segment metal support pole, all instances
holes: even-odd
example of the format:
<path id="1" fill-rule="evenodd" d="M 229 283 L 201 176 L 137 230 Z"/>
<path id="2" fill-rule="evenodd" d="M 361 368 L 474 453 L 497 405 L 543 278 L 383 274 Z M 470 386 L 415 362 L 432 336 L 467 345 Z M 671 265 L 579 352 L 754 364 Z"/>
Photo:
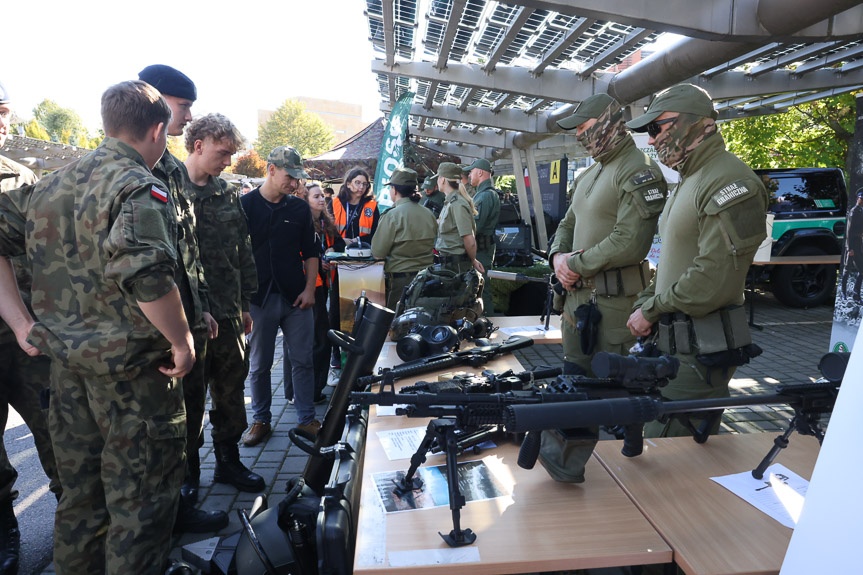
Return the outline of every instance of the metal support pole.
<path id="1" fill-rule="evenodd" d="M 538 240 L 539 244 L 536 248 L 545 252 L 548 240 L 547 231 L 545 225 L 544 213 L 534 150 L 533 145 L 525 150 L 526 155 L 531 186 L 531 196 L 532 196 Z"/>
<path id="2" fill-rule="evenodd" d="M 525 223 L 530 224 L 530 215 L 529 206 L 524 176 L 524 168 L 521 156 L 521 152 L 517 147 L 511 148 L 513 164 L 513 170 L 515 178 L 519 202 L 520 214 Z"/>

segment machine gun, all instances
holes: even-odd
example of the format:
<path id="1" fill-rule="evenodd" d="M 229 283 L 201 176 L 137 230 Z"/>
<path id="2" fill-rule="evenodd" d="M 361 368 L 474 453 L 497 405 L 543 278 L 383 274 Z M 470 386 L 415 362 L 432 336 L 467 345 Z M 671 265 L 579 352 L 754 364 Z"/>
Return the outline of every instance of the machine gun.
<path id="1" fill-rule="evenodd" d="M 788 404 L 796 412 L 785 432 L 775 440 L 773 448 L 753 471 L 753 476 L 759 479 L 788 441 L 794 430 L 822 441 L 821 415 L 832 411 L 841 381 L 841 375 L 814 383 L 776 386 L 777 393 L 713 399 L 673 401 L 662 399 L 658 390 L 676 375 L 679 363 L 675 357 L 639 358 L 599 352 L 592 362 L 593 372 L 604 377 L 561 376 L 541 387 L 536 384 L 529 388 L 498 393 L 395 393 L 392 381 L 386 381 L 380 393 L 351 393 L 351 401 L 361 404 L 400 405 L 395 413 L 415 417 L 433 417 L 404 477 L 396 486 L 396 494 L 423 487 L 422 482 L 413 476 L 435 443 L 441 446 L 446 455 L 446 465 L 453 530 L 442 538 L 451 546 L 469 545 L 475 541 L 476 535 L 469 529 L 460 529 L 460 510 L 466 502 L 458 487 L 457 474 L 458 430 L 485 425 L 499 425 L 510 433 L 528 433 L 519 452 L 518 465 L 526 470 L 534 467 L 539 451 L 539 432 L 550 429 L 607 425 L 627 426 L 623 454 L 631 457 L 642 453 L 642 427 L 644 423 L 663 417 L 677 417 L 687 421 L 690 412 L 714 411 L 718 418 L 724 408 L 754 405 Z M 709 426 L 693 430 L 696 442 L 706 442 Z M 621 393 L 621 397 L 595 399 L 596 394 Z"/>
<path id="2" fill-rule="evenodd" d="M 525 336 L 513 335 L 502 343 L 476 347 L 465 350 L 440 354 L 404 363 L 394 368 L 381 370 L 380 374 L 357 378 L 357 387 L 361 389 L 369 385 L 381 382 L 387 374 L 395 381 L 403 378 L 435 371 L 449 367 L 461 365 L 468 365 L 472 367 L 478 367 L 498 356 L 534 345 L 534 340 Z"/>

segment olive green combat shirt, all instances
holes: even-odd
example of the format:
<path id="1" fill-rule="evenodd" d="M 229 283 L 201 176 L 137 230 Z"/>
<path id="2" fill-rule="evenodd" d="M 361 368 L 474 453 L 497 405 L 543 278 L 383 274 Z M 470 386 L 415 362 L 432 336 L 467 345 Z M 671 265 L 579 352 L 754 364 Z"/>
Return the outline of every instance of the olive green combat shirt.
<path id="1" fill-rule="evenodd" d="M 660 221 L 661 251 L 654 282 L 639 295 L 635 307 L 640 306 L 645 320 L 656 322 L 662 313 L 680 311 L 694 317 L 701 317 L 727 306 L 743 304 L 745 279 L 758 247 L 766 236 L 765 216 L 768 196 L 760 178 L 745 164 L 727 150 L 719 132 L 702 142 L 678 168 L 681 179 L 676 191 L 669 197 Z"/>
<path id="2" fill-rule="evenodd" d="M 438 223 L 429 209 L 414 202 L 407 198 L 400 198 L 391 208 L 381 214 L 377 230 L 371 242 L 372 255 L 379 259 L 387 258 L 383 270 L 388 273 L 417 272 L 433 264 L 433 251 Z"/>
<path id="3" fill-rule="evenodd" d="M 650 249 L 656 230 L 656 223 L 665 203 L 667 187 L 659 166 L 636 146 L 631 136 L 627 135 L 623 141 L 611 150 L 595 158 L 596 162 L 581 174 L 574 182 L 575 189 L 570 207 L 558 228 L 549 255 L 550 262 L 555 254 L 585 250 L 567 259 L 568 268 L 586 278 L 591 278 L 601 271 L 636 264 L 642 261 Z"/>
<path id="4" fill-rule="evenodd" d="M 179 267 L 176 279 L 187 320 L 191 329 L 196 330 L 206 329 L 206 324 L 203 318 L 203 312 L 210 312 L 208 294 L 208 287 L 204 277 L 196 235 L 196 225 L 193 201 L 186 189 L 190 181 L 184 164 L 175 157 L 167 150 L 151 172 L 167 186 L 173 200 L 177 230 L 177 251 L 179 259 Z"/>
<path id="5" fill-rule="evenodd" d="M 98 382 L 132 379 L 157 356 L 169 361 L 170 344 L 141 312 L 138 301 L 152 302 L 168 294 L 175 285 L 177 229 L 173 217 L 173 203 L 162 182 L 154 177 L 137 151 L 115 138 L 106 137 L 97 149 L 34 184 L 0 195 L 0 257 L 26 257 L 33 273 L 32 308 L 37 322 L 27 340 L 63 366 Z"/>
<path id="6" fill-rule="evenodd" d="M 495 229 L 498 223 L 500 211 L 500 201 L 498 192 L 493 186 L 490 178 L 480 183 L 476 188 L 476 192 L 473 197 L 474 206 L 477 212 L 476 218 L 476 236 L 489 236 L 494 237 L 495 233 Z"/>
<path id="7" fill-rule="evenodd" d="M 257 273 L 246 219 L 236 187 L 230 187 L 224 180 L 210 176 L 205 186 L 198 186 L 190 181 L 189 190 L 194 196 L 194 206 L 197 229 L 197 240 L 202 264 L 207 281 L 210 312 L 217 321 L 241 317 L 243 311 L 249 311 L 250 301 L 258 286 Z"/>
<path id="8" fill-rule="evenodd" d="M 460 255 L 466 253 L 463 236 L 470 235 L 475 235 L 476 223 L 470 204 L 459 192 L 453 191 L 447 198 L 438 221 L 438 237 L 435 244 L 435 249 L 445 254 L 452 255 Z"/>
<path id="9" fill-rule="evenodd" d="M 0 193 L 4 193 L 18 188 L 25 185 L 36 183 L 37 179 L 35 175 L 29 168 L 0 155 Z M 28 270 L 21 258 L 16 258 L 12 262 L 19 288 L 22 298 L 29 309 L 30 301 L 30 292 L 31 278 Z M 17 343 L 14 333 L 4 321 L 0 320 L 0 344 Z"/>

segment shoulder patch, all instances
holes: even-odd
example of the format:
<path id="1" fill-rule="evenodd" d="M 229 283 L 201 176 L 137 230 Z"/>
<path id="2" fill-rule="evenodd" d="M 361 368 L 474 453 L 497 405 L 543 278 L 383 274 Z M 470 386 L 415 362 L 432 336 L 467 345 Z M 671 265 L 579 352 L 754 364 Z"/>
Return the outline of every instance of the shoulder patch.
<path id="1" fill-rule="evenodd" d="M 164 203 L 167 203 L 168 199 L 168 194 L 155 186 L 151 186 L 151 196 Z"/>
<path id="2" fill-rule="evenodd" d="M 711 200 L 717 207 L 721 207 L 735 199 L 753 193 L 746 185 L 743 180 L 739 180 L 725 186 L 713 194 Z"/>
<path id="3" fill-rule="evenodd" d="M 632 182 L 635 186 L 639 186 L 646 183 L 657 179 L 657 175 L 650 170 L 645 170 L 631 177 Z"/>
<path id="4" fill-rule="evenodd" d="M 666 198 L 664 191 L 657 186 L 647 188 L 643 192 L 643 196 L 646 202 L 650 203 L 662 200 Z"/>
<path id="5" fill-rule="evenodd" d="M 373 217 L 373 212 L 372 208 L 368 207 L 367 206 L 364 210 L 364 216 L 367 217 Z"/>

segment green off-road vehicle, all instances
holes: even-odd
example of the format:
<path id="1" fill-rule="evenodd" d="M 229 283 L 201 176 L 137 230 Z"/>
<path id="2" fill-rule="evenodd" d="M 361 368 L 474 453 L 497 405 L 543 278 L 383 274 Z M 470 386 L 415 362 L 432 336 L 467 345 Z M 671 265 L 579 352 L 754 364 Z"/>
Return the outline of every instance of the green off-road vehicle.
<path id="1" fill-rule="evenodd" d="M 774 215 L 772 256 L 802 256 L 841 255 L 846 226 L 847 195 L 843 171 L 835 168 L 796 168 L 792 169 L 767 169 L 755 170 L 761 177 L 770 195 L 768 211 Z M 766 266 L 771 291 L 780 302 L 792 307 L 809 307 L 824 304 L 833 297 L 838 266 L 821 264 Z"/>

